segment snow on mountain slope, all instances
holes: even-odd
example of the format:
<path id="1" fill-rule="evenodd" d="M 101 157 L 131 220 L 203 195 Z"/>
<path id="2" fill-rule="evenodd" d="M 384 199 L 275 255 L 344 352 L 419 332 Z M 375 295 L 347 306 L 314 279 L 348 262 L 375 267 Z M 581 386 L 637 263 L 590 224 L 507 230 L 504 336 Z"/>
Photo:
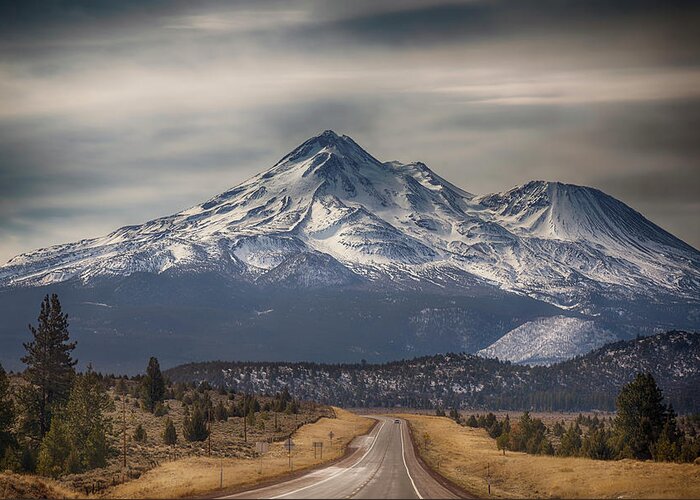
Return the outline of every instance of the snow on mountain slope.
<path id="1" fill-rule="evenodd" d="M 327 131 L 303 143 L 269 169 L 211 199 L 179 213 L 138 225 L 121 228 L 105 237 L 43 249 L 17 256 L 0 268 L 0 286 L 33 286 L 71 280 L 87 284 L 94 279 L 135 273 L 190 272 L 214 271 L 233 278 L 268 284 L 277 279 L 289 284 L 296 278 L 303 287 L 386 281 L 434 285 L 459 289 L 469 283 L 489 284 L 566 308 L 595 313 L 592 296 L 625 300 L 638 295 L 655 300 L 661 295 L 696 304 L 700 295 L 700 253 L 661 229 L 619 201 L 591 188 L 536 181 L 503 193 L 477 197 L 447 182 L 421 163 L 380 162 L 347 137 Z"/>
<path id="2" fill-rule="evenodd" d="M 610 332 L 598 326 L 594 321 L 562 316 L 555 317 L 543 318 L 528 322 L 512 330 L 488 347 L 477 352 L 477 354 L 491 358 L 497 358 L 503 361 L 507 360 L 515 363 L 537 365 L 547 365 L 559 362 L 586 353 L 618 339 Z"/>
<path id="3" fill-rule="evenodd" d="M 553 182 L 533 181 L 506 192 L 479 197 L 473 200 L 486 208 L 491 218 L 503 227 L 527 241 L 529 249 L 537 254 L 548 255 L 571 271 L 601 283 L 636 288 L 641 285 L 656 288 L 676 289 L 686 296 L 691 296 L 699 290 L 698 269 L 700 265 L 700 253 L 696 250 L 657 226 L 623 203 L 596 189 Z"/>

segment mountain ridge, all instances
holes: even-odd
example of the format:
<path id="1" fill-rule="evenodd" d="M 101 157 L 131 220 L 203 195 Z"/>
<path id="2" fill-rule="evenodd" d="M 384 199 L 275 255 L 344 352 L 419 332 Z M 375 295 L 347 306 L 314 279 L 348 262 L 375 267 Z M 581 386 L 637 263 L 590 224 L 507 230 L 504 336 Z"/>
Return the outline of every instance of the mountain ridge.
<path id="1" fill-rule="evenodd" d="M 553 182 L 533 181 L 501 193 L 476 196 L 439 176 L 423 163 L 381 162 L 350 138 L 328 130 L 300 144 L 268 169 L 211 198 L 175 214 L 118 229 L 102 237 L 41 249 L 16 256 L 0 268 L 0 310 L 16 310 L 21 290 L 40 291 L 59 288 L 82 301 L 75 304 L 83 315 L 83 301 L 112 304 L 99 323 L 81 316 L 82 335 L 149 335 L 149 327 L 162 315 L 168 331 L 196 339 L 197 333 L 173 322 L 169 306 L 144 295 L 138 322 L 123 316 L 134 306 L 122 293 L 126 286 L 147 288 L 158 295 L 167 294 L 157 286 L 182 291 L 190 286 L 221 306 L 216 315 L 202 312 L 202 328 L 219 337 L 241 338 L 240 324 L 260 341 L 245 343 L 244 352 L 256 358 L 264 348 L 275 350 L 283 323 L 262 327 L 269 317 L 261 318 L 233 303 L 234 291 L 243 291 L 266 303 L 266 308 L 294 314 L 298 307 L 310 307 L 303 296 L 315 297 L 332 291 L 335 302 L 296 321 L 293 334 L 309 340 L 335 334 L 334 323 L 351 314 L 358 328 L 367 328 L 369 345 L 334 337 L 337 352 L 331 351 L 336 360 L 367 355 L 377 360 L 438 349 L 484 349 L 515 328 L 543 316 L 577 317 L 621 339 L 667 330 L 700 328 L 700 253 L 657 226 L 626 205 L 596 189 Z M 383 301 L 390 295 L 392 311 L 347 309 L 365 301 L 361 295 Z M 319 357 L 316 346 L 299 345 L 296 356 Z M 0 328 L 0 337 L 15 335 L 9 326 Z M 498 314 L 492 312 L 492 301 L 504 304 Z M 485 305 L 480 297 L 490 297 L 486 312 L 476 309 Z M 531 304 L 529 314 L 522 314 L 522 304 Z M 353 294 L 352 306 L 341 295 Z M 444 297 L 444 304 L 434 303 L 437 296 Z M 181 302 L 171 292 L 170 303 Z"/>
<path id="2" fill-rule="evenodd" d="M 216 261 L 228 269 L 244 266 L 252 275 L 278 265 L 293 252 L 306 251 L 326 253 L 353 271 L 368 274 L 396 264 L 414 266 L 415 273 L 421 274 L 420 266 L 458 269 L 477 279 L 563 306 L 571 306 L 575 299 L 539 292 L 557 282 L 570 282 L 557 292 L 560 296 L 575 295 L 579 281 L 590 281 L 589 285 L 621 286 L 644 295 L 655 280 L 655 288 L 689 297 L 700 289 L 700 253 L 614 198 L 592 188 L 547 181 L 533 181 L 501 193 L 475 196 L 449 183 L 421 163 L 380 162 L 351 139 L 328 130 L 308 140 L 278 161 L 274 166 L 215 197 L 176 214 L 117 229 L 105 237 L 42 249 L 17 256 L 0 268 L 0 285 L 51 283 L 75 277 L 86 282 L 98 274 L 127 274 L 135 271 L 162 272 L 172 266 Z M 531 262 L 549 254 L 556 256 L 547 263 L 549 275 L 541 279 L 527 268 Z M 142 256 L 128 241 L 151 244 L 150 255 Z M 258 255 L 254 255 L 256 239 L 261 241 Z M 104 254 L 91 257 L 89 249 Z M 78 250 L 72 262 L 69 252 Z"/>

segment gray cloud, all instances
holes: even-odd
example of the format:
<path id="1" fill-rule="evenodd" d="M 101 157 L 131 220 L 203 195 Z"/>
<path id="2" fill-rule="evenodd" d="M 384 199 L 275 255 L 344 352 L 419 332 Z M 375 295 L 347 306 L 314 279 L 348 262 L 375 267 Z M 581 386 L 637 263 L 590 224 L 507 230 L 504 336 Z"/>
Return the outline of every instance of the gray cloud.
<path id="1" fill-rule="evenodd" d="M 328 128 L 350 135 L 379 159 L 422 160 L 444 176 L 475 194 L 501 190 L 537 177 L 595 186 L 623 200 L 694 246 L 700 246 L 698 223 L 700 84 L 700 3 L 688 1 L 495 0 L 455 2 L 426 0 L 333 2 L 317 1 L 172 2 L 150 1 L 55 0 L 3 3 L 0 14 L 0 261 L 32 248 L 103 234 L 121 225 L 137 223 L 189 207 L 266 168 L 308 137 Z"/>

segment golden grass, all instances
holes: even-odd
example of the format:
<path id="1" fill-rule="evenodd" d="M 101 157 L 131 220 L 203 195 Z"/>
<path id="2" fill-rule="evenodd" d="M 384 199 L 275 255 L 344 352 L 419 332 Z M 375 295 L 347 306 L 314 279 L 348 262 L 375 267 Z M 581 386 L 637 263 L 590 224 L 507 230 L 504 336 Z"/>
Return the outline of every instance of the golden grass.
<path id="1" fill-rule="evenodd" d="M 220 475 L 223 468 L 223 489 L 251 486 L 260 482 L 289 472 L 288 455 L 280 442 L 271 444 L 270 451 L 262 458 L 262 472 L 260 459 L 192 457 L 165 463 L 145 473 L 138 479 L 118 485 L 104 492 L 103 496 L 109 498 L 173 498 L 203 494 L 220 488 Z M 366 433 L 372 425 L 373 421 L 335 407 L 336 419 L 322 418 L 315 423 L 302 426 L 293 436 L 296 446 L 292 453 L 292 458 L 294 470 L 305 469 L 321 463 L 320 457 L 314 458 L 312 441 L 324 441 L 323 461 L 329 461 L 343 455 L 347 446 L 355 436 Z M 331 448 L 328 435 L 331 430 L 335 434 Z"/>
<path id="2" fill-rule="evenodd" d="M 524 453 L 510 452 L 503 456 L 485 430 L 463 427 L 448 418 L 419 415 L 399 415 L 408 421 L 422 457 L 427 464 L 455 483 L 478 496 L 487 496 L 487 463 L 490 470 L 492 496 L 508 498 L 550 497 L 579 498 L 700 498 L 700 466 L 692 464 L 678 464 L 643 462 L 630 460 L 614 461 L 599 461 L 581 458 L 565 458 L 529 455 Z"/>
<path id="3" fill-rule="evenodd" d="M 22 475 L 8 472 L 0 473 L 0 498 L 79 498 L 77 493 L 52 480 L 33 475 Z"/>

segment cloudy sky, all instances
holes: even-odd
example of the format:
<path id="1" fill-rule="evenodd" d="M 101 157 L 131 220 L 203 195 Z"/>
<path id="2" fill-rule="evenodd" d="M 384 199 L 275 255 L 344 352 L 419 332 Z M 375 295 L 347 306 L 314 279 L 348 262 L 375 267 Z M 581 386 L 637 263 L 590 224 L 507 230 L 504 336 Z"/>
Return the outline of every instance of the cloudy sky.
<path id="1" fill-rule="evenodd" d="M 0 262 L 34 248 L 102 235 L 120 226 L 142 222 L 194 205 L 266 168 L 303 141 L 327 128 L 349 135 L 381 160 L 422 161 L 456 184 L 473 193 L 500 191 L 531 179 L 557 180 L 597 187 L 614 195 L 695 247 L 700 244 L 700 1 L 597 0 L 342 1 L 271 1 L 25 0 L 0 6 Z"/>

